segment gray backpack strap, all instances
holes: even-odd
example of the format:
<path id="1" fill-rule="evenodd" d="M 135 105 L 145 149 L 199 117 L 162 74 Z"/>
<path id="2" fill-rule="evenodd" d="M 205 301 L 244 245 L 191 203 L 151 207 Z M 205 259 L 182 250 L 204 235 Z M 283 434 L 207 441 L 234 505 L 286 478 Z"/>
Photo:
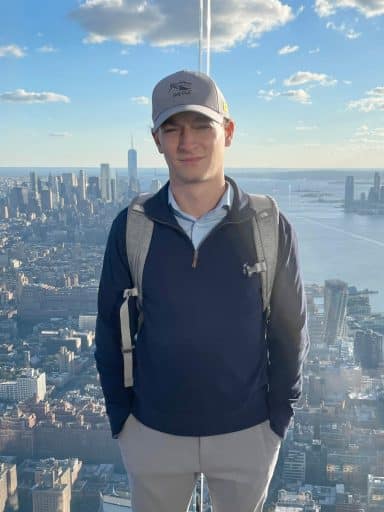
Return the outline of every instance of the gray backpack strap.
<path id="1" fill-rule="evenodd" d="M 270 299 L 276 270 L 278 251 L 279 227 L 279 211 L 277 203 L 271 196 L 265 195 L 257 195 L 249 194 L 250 206 L 255 211 L 255 215 L 252 221 L 253 225 L 253 234 L 257 256 L 256 263 L 253 267 L 247 266 L 243 269 L 249 276 L 254 272 L 260 273 L 262 288 L 263 309 L 266 313 L 268 319 L 270 311 Z"/>
<path id="2" fill-rule="evenodd" d="M 120 309 L 121 338 L 122 350 L 124 365 L 124 386 L 127 387 L 133 386 L 133 371 L 132 352 L 134 348 L 132 341 L 129 317 L 128 301 L 130 296 L 135 296 L 138 298 L 139 320 L 139 329 L 143 321 L 142 308 L 142 282 L 143 270 L 151 239 L 153 230 L 153 222 L 145 216 L 144 211 L 143 204 L 152 194 L 141 194 L 132 201 L 128 209 L 127 215 L 126 232 L 126 246 L 128 262 L 134 287 L 129 289 L 124 289 L 124 301 Z"/>

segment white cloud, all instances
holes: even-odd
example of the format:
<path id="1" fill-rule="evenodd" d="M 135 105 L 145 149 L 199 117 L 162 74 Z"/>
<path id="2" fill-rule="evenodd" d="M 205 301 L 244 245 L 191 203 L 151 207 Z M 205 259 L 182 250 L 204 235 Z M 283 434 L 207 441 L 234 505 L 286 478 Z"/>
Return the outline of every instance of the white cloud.
<path id="1" fill-rule="evenodd" d="M 124 69 L 116 68 L 113 68 L 109 69 L 110 74 L 111 73 L 118 74 L 123 76 L 128 74 L 128 70 Z"/>
<path id="2" fill-rule="evenodd" d="M 378 96 L 384 96 L 384 86 L 379 86 L 381 87 L 376 87 L 376 88 L 368 92 L 369 95 Z"/>
<path id="3" fill-rule="evenodd" d="M 148 105 L 149 103 L 149 98 L 145 96 L 138 96 L 136 97 L 131 97 L 131 101 L 134 103 L 141 105 Z"/>
<path id="4" fill-rule="evenodd" d="M 0 47 L 0 58 L 3 57 L 8 57 L 8 56 L 12 57 L 21 58 L 25 56 L 26 55 L 24 51 L 21 47 L 11 44 L 13 45 L 1 46 Z"/>
<path id="5" fill-rule="evenodd" d="M 270 85 L 274 85 L 276 82 L 276 78 L 274 78 L 272 79 L 267 82 L 269 86 Z"/>
<path id="6" fill-rule="evenodd" d="M 296 14 L 296 16 L 300 15 L 305 9 L 304 5 L 301 5 L 297 11 Z"/>
<path id="7" fill-rule="evenodd" d="M 384 127 L 380 127 L 369 129 L 368 125 L 364 124 L 357 129 L 350 142 L 362 144 L 384 144 Z"/>
<path id="8" fill-rule="evenodd" d="M 53 53 L 59 51 L 51 45 L 45 45 L 37 49 L 38 52 L 45 53 Z"/>
<path id="9" fill-rule="evenodd" d="M 352 81 L 348 80 L 343 80 L 343 83 L 346 85 L 351 85 L 352 83 Z"/>
<path id="10" fill-rule="evenodd" d="M 66 96 L 52 92 L 29 92 L 22 89 L 17 89 L 11 92 L 0 93 L 0 100 L 9 102 L 20 103 L 43 103 L 60 102 L 69 103 L 70 99 Z"/>
<path id="11" fill-rule="evenodd" d="M 345 35 L 347 39 L 353 40 L 358 38 L 360 37 L 362 33 L 361 32 L 357 32 L 353 29 L 348 29 L 348 30 Z"/>
<path id="12" fill-rule="evenodd" d="M 93 33 L 89 33 L 82 41 L 85 44 L 100 44 L 104 42 L 109 38 L 105 37 L 104 37 L 98 34 Z"/>
<path id="13" fill-rule="evenodd" d="M 300 71 L 288 77 L 288 79 L 284 80 L 284 86 L 294 86 L 301 85 L 312 82 L 317 83 L 323 86 L 329 86 L 337 84 L 337 80 L 331 79 L 328 75 L 320 73 L 315 73 L 307 71 Z"/>
<path id="14" fill-rule="evenodd" d="M 267 91 L 267 90 L 262 89 L 258 91 L 258 97 L 266 101 L 270 101 L 276 97 L 285 96 L 292 101 L 297 102 L 303 104 L 311 104 L 311 98 L 308 92 L 302 89 L 291 90 L 282 92 L 276 91 L 272 89 Z"/>
<path id="15" fill-rule="evenodd" d="M 87 43 L 99 43 L 108 39 L 115 40 L 128 45 L 134 45 L 145 42 L 155 46 L 189 45 L 197 43 L 197 28 L 199 24 L 199 12 L 198 5 L 194 2 L 182 2 L 174 0 L 158 0 L 154 2 L 139 0 L 87 0 L 71 12 L 71 17 L 81 25 L 88 35 L 83 41 Z M 279 0 L 220 0 L 220 2 L 212 2 L 212 17 L 214 21 L 212 28 L 212 48 L 218 50 L 229 48 L 240 42 L 244 41 L 250 44 L 264 33 L 286 24 L 295 18 L 292 8 Z"/>
<path id="16" fill-rule="evenodd" d="M 281 55 L 285 55 L 297 52 L 299 50 L 299 46 L 295 45 L 295 46 L 286 45 L 278 50 L 278 54 Z"/>
<path id="17" fill-rule="evenodd" d="M 327 29 L 331 29 L 335 31 L 339 32 L 344 35 L 347 39 L 353 40 L 358 38 L 361 36 L 361 32 L 356 32 L 353 28 L 349 28 L 344 24 L 346 23 L 342 23 L 339 25 L 334 24 L 336 23 L 331 22 L 327 22 L 326 27 Z"/>
<path id="18" fill-rule="evenodd" d="M 283 96 L 287 96 L 290 100 L 303 104 L 311 104 L 311 98 L 308 92 L 302 89 L 297 89 L 293 90 L 289 90 L 282 93 L 280 94 Z"/>
<path id="19" fill-rule="evenodd" d="M 318 47 L 316 48 L 308 51 L 310 52 L 307 53 L 311 54 L 315 54 L 320 52 L 320 48 Z"/>
<path id="20" fill-rule="evenodd" d="M 358 100 L 350 102 L 348 106 L 348 110 L 356 109 L 362 112 L 370 112 L 378 110 L 384 110 L 384 98 L 376 97 L 371 97 L 369 98 L 365 98 Z"/>
<path id="21" fill-rule="evenodd" d="M 258 97 L 263 99 L 266 101 L 270 101 L 274 98 L 280 96 L 280 93 L 271 89 L 269 91 L 263 90 L 265 89 L 260 89 L 258 92 Z"/>
<path id="22" fill-rule="evenodd" d="M 380 111 L 384 110 L 384 87 L 380 86 L 366 92 L 367 96 L 361 99 L 352 101 L 347 106 L 348 110 L 352 110 L 355 109 L 361 112 L 365 112 Z"/>
<path id="23" fill-rule="evenodd" d="M 335 10 L 330 1 L 328 0 L 316 0 L 315 5 L 315 10 L 317 14 L 321 17 L 325 17 L 334 14 Z"/>
<path id="24" fill-rule="evenodd" d="M 125 49 L 122 49 L 120 52 L 121 55 L 128 55 L 129 53 L 129 51 Z"/>
<path id="25" fill-rule="evenodd" d="M 71 133 L 67 132 L 50 132 L 49 135 L 51 137 L 59 137 L 57 138 L 64 137 L 71 137 L 72 135 Z"/>
<path id="26" fill-rule="evenodd" d="M 315 12 L 321 17 L 326 17 L 335 14 L 337 10 L 345 8 L 350 8 L 358 10 L 361 13 L 367 18 L 382 15 L 384 14 L 384 4 L 383 0 L 316 0 L 315 5 Z"/>

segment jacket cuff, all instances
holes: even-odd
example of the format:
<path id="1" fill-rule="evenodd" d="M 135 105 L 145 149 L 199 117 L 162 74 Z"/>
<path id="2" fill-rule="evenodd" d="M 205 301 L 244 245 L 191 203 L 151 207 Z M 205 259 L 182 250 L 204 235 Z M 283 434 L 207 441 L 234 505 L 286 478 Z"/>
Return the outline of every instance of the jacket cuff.
<path id="1" fill-rule="evenodd" d="M 128 388 L 128 399 L 123 404 L 119 403 L 106 403 L 106 412 L 109 420 L 112 436 L 112 438 L 117 439 L 119 434 L 123 428 L 125 422 L 131 412 L 132 406 L 133 392 L 132 388 Z"/>
<path id="2" fill-rule="evenodd" d="M 272 429 L 277 435 L 283 439 L 286 437 L 287 431 L 292 418 L 294 416 L 294 412 L 292 406 L 289 402 L 281 403 L 273 403 L 269 397 L 268 401 L 270 425 Z"/>

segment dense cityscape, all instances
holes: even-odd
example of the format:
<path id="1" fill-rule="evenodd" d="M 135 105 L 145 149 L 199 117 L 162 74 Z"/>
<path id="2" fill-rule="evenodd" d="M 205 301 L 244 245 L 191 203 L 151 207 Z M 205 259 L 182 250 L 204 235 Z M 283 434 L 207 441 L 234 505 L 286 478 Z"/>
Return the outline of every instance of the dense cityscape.
<path id="1" fill-rule="evenodd" d="M 98 284 L 106 240 L 112 220 L 141 190 L 137 167 L 137 153 L 133 148 L 128 151 L 128 176 L 117 176 L 106 162 L 100 165 L 100 176 L 89 176 L 82 170 L 42 178 L 32 170 L 27 178 L 4 177 L 0 178 L 0 492 L 0 511 L 39 512 L 97 512 L 130 509 L 129 487 L 116 442 L 111 436 L 93 356 Z M 306 363 L 303 393 L 281 451 L 265 509 L 272 512 L 382 512 L 384 508 L 384 314 L 371 312 L 370 290 L 359 290 L 351 284 L 331 276 L 325 282 L 306 285 L 311 350 Z M 368 195 L 354 199 L 354 176 L 347 176 L 345 184 L 345 211 L 372 214 L 384 212 L 384 187 L 380 185 L 380 174 L 375 172 L 373 185 Z M 189 511 L 197 512 L 201 494 L 205 511 L 211 511 L 208 488 L 195 491 Z M 163 184 L 154 176 L 148 190 L 155 193 Z"/>

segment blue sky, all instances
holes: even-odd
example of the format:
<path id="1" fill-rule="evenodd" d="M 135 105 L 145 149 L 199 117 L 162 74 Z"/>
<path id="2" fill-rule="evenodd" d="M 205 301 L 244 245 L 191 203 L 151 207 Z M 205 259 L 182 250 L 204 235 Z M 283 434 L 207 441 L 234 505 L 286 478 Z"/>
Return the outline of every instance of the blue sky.
<path id="1" fill-rule="evenodd" d="M 163 159 L 157 154 L 150 135 L 151 119 L 150 99 L 153 86 L 162 77 L 179 69 L 198 69 L 198 0 L 78 0 L 34 0 L 1 1 L 0 8 L 0 166 L 97 166 L 104 161 L 116 167 L 125 167 L 132 134 L 137 148 L 139 167 L 164 167 Z M 212 33 L 211 74 L 223 91 L 236 124 L 236 135 L 232 146 L 227 153 L 226 166 L 231 167 L 325 168 L 384 168 L 384 0 L 212 0 Z"/>

